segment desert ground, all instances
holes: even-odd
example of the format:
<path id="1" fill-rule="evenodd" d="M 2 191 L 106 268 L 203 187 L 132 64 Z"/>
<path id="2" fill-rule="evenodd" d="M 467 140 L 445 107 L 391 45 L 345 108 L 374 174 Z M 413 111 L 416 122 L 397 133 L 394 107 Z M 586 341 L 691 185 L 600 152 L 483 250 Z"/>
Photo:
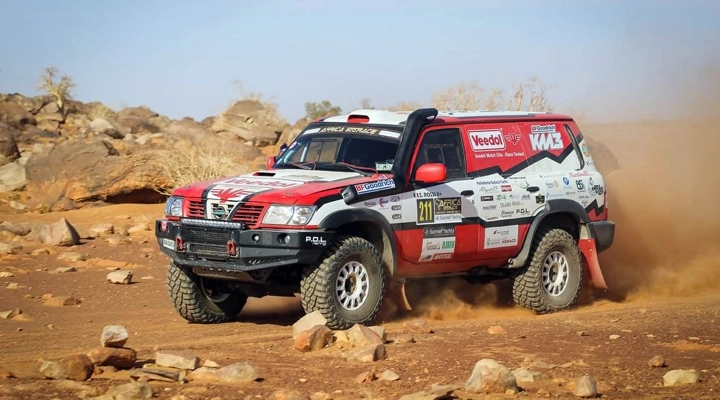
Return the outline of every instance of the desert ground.
<path id="1" fill-rule="evenodd" d="M 117 204 L 46 213 L 21 212 L 2 203 L 0 219 L 8 223 L 53 223 L 64 217 L 81 235 L 80 244 L 68 248 L 23 241 L 23 252 L 0 257 L 0 311 L 20 309 L 22 314 L 0 322 L 0 399 L 65 399 L 102 397 L 109 388 L 134 381 L 131 371 L 153 366 L 157 350 L 187 350 L 222 367 L 247 361 L 260 378 L 241 384 L 190 379 L 185 382 L 149 381 L 155 399 L 243 399 L 248 398 L 331 399 L 538 398 L 574 398 L 576 379 L 587 375 L 595 380 L 599 397 L 613 399 L 720 399 L 720 280 L 718 276 L 720 216 L 715 204 L 720 189 L 708 171 L 719 170 L 713 155 L 717 140 L 716 124 L 678 121 L 673 123 L 647 122 L 592 126 L 584 133 L 597 141 L 598 167 L 605 171 L 611 220 L 618 224 L 615 245 L 600 257 L 611 290 L 604 292 L 586 290 L 576 308 L 551 315 L 537 315 L 508 303 L 506 283 L 471 285 L 455 280 L 424 286 L 412 296 L 414 311 L 402 313 L 386 312 L 378 323 L 386 331 L 386 358 L 368 363 L 347 361 L 348 347 L 333 345 L 311 353 L 295 350 L 292 325 L 303 315 L 298 298 L 252 298 L 236 321 L 217 325 L 190 325 L 175 312 L 167 295 L 166 276 L 167 258 L 158 250 L 151 223 L 162 214 L 163 204 Z M 50 380 L 38 372 L 42 363 L 99 348 L 101 332 L 106 325 L 123 325 L 130 335 L 125 346 L 135 350 L 138 358 L 132 370 L 97 369 L 88 381 Z M 492 358 L 512 370 L 523 368 L 514 393 L 480 395 L 463 390 L 477 361 Z M 673 370 L 695 370 L 697 382 L 665 387 L 664 375 Z M 131 284 L 112 284 L 105 279 L 112 270 L 132 270 Z M 112 224 L 116 233 L 108 236 L 86 234 L 100 224 Z M 51 306 L 50 298 L 72 297 L 64 306 Z M 378 379 L 388 369 L 400 378 L 389 381 Z M 648 364 L 656 355 L 664 359 L 657 367 Z"/>

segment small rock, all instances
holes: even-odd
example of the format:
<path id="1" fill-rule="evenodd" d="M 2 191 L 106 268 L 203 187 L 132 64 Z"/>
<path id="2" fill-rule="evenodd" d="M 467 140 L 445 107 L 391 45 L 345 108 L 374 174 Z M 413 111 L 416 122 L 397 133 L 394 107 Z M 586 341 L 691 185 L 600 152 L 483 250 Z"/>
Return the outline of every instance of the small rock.
<path id="1" fill-rule="evenodd" d="M 393 341 L 393 342 L 397 344 L 408 343 L 415 343 L 415 340 L 412 334 L 400 334 L 398 335 L 397 335 Z"/>
<path id="2" fill-rule="evenodd" d="M 383 381 L 395 381 L 400 379 L 399 375 L 397 374 L 393 371 L 388 369 L 383 372 L 378 376 L 378 380 Z"/>
<path id="3" fill-rule="evenodd" d="M 369 372 L 364 372 L 357 376 L 354 380 L 354 382 L 359 384 L 362 383 L 370 382 L 376 379 L 375 373 L 371 371 Z"/>
<path id="4" fill-rule="evenodd" d="M 381 326 L 372 326 L 368 328 L 371 330 L 379 336 L 382 342 L 384 344 L 387 340 L 385 328 Z"/>
<path id="5" fill-rule="evenodd" d="M 699 341 L 702 340 L 698 337 L 688 337 L 688 340 L 693 341 Z"/>
<path id="6" fill-rule="evenodd" d="M 332 400 L 333 398 L 329 393 L 321 392 L 317 392 L 313 394 L 310 397 L 311 400 Z"/>
<path id="7" fill-rule="evenodd" d="M 35 257 L 42 255 L 49 255 L 50 253 L 50 251 L 48 249 L 44 248 L 38 248 L 40 249 L 36 249 L 31 252 L 31 255 Z"/>
<path id="8" fill-rule="evenodd" d="M 332 331 L 325 325 L 316 325 L 310 329 L 300 333 L 295 340 L 294 345 L 295 349 L 303 352 L 320 350 L 330 343 L 330 341 L 333 335 Z"/>
<path id="9" fill-rule="evenodd" d="M 94 237 L 105 236 L 110 235 L 114 233 L 114 228 L 113 224 L 109 223 L 102 223 L 104 224 L 99 224 L 94 226 L 90 228 L 90 232 Z"/>
<path id="10" fill-rule="evenodd" d="M 311 400 L 310 397 L 296 390 L 283 389 L 279 389 L 271 394 L 269 398 L 271 400 Z"/>
<path id="11" fill-rule="evenodd" d="M 517 391 L 517 384 L 515 378 L 509 369 L 495 360 L 489 359 L 482 359 L 476 363 L 471 375 L 465 385 L 465 389 L 472 393 L 497 393 L 502 394 L 508 391 Z"/>
<path id="12" fill-rule="evenodd" d="M 317 325 L 327 326 L 327 321 L 320 311 L 314 311 L 314 312 L 307 314 L 301 318 L 293 324 L 293 340 L 296 340 L 298 336 L 301 332 L 306 331 L 312 328 Z"/>
<path id="13" fill-rule="evenodd" d="M 82 381 L 89 379 L 94 370 L 94 366 L 91 360 L 84 354 L 82 355 L 75 355 L 66 357 L 56 362 L 50 361 L 44 361 L 40 368 L 40 373 L 44 376 L 51 379 L 66 379 Z"/>
<path id="14" fill-rule="evenodd" d="M 359 324 L 356 324 L 346 331 L 351 344 L 358 347 L 372 345 L 383 344 L 384 341 L 382 339 L 376 332 L 369 328 Z"/>
<path id="15" fill-rule="evenodd" d="M 127 330 L 124 326 L 120 325 L 109 325 L 104 327 L 100 337 L 101 346 L 106 347 L 112 347 L 119 348 L 123 347 L 126 343 L 129 336 Z"/>
<path id="16" fill-rule="evenodd" d="M 13 372 L 12 372 L 1 367 L 0 368 L 0 379 L 11 379 L 16 377 Z"/>
<path id="17" fill-rule="evenodd" d="M 13 255 L 21 254 L 23 250 L 22 246 L 16 243 L 8 243 L 0 242 L 0 254 L 15 254 Z"/>
<path id="18" fill-rule="evenodd" d="M 578 331 L 577 334 L 579 336 L 588 336 L 588 333 L 585 331 Z"/>
<path id="19" fill-rule="evenodd" d="M 11 319 L 18 315 L 22 314 L 22 313 L 21 309 L 17 308 L 7 311 L 0 312 L 0 319 Z"/>
<path id="20" fill-rule="evenodd" d="M 260 378 L 255 369 L 252 365 L 246 362 L 239 363 L 236 363 L 216 370 L 218 378 L 223 382 L 234 383 L 242 383 L 255 381 Z"/>
<path id="21" fill-rule="evenodd" d="M 609 339 L 612 340 L 616 340 L 620 338 L 622 336 L 615 334 L 611 335 L 609 335 Z"/>
<path id="22" fill-rule="evenodd" d="M 169 371 L 157 369 L 142 368 L 133 370 L 130 377 L 138 380 L 147 381 L 154 381 L 175 382 L 184 381 L 183 376 L 178 372 Z"/>
<path id="23" fill-rule="evenodd" d="M 586 375 L 577 379 L 575 383 L 575 388 L 573 392 L 574 396 L 584 398 L 593 398 L 598 396 L 596 381 L 591 377 Z"/>
<path id="24" fill-rule="evenodd" d="M 424 319 L 417 319 L 419 320 L 409 321 L 404 323 L 404 328 L 408 331 L 412 333 L 425 334 L 429 334 L 433 332 Z"/>
<path id="25" fill-rule="evenodd" d="M 131 283 L 133 275 L 133 272 L 129 270 L 119 270 L 111 272 L 107 275 L 107 281 L 108 281 L 114 284 L 124 284 L 126 285 Z"/>
<path id="26" fill-rule="evenodd" d="M 193 370 L 199 367 L 199 357 L 192 352 L 184 351 L 161 350 L 156 352 L 155 363 L 156 365 L 164 367 L 170 367 L 180 369 Z"/>
<path id="27" fill-rule="evenodd" d="M 507 333 L 505 329 L 501 326 L 497 325 L 496 326 L 492 326 L 488 329 L 488 333 L 492 335 L 506 335 Z"/>
<path id="28" fill-rule="evenodd" d="M 220 368 L 219 364 L 214 361 L 210 360 L 205 360 L 202 366 L 208 368 Z"/>
<path id="29" fill-rule="evenodd" d="M 107 391 L 106 395 L 110 396 L 115 399 L 149 399 L 153 397 L 153 392 L 151 386 L 146 382 L 139 381 L 137 382 L 132 382 L 112 387 Z"/>
<path id="30" fill-rule="evenodd" d="M 525 368 L 519 368 L 512 371 L 512 373 L 515 378 L 517 383 L 530 383 L 538 381 L 548 379 L 545 375 L 539 372 L 529 370 Z"/>
<path id="31" fill-rule="evenodd" d="M 697 383 L 699 377 L 697 373 L 694 369 L 686 370 L 678 369 L 667 372 L 663 377 L 664 386 L 671 386 L 687 384 L 692 384 Z"/>
<path id="32" fill-rule="evenodd" d="M 140 224 L 133 226 L 128 229 L 128 233 L 131 234 L 135 234 L 149 230 L 149 225 L 145 223 L 144 224 Z"/>
<path id="33" fill-rule="evenodd" d="M 7 278 L 15 276 L 13 274 L 13 273 L 5 271 L 1 271 L 3 272 L 0 272 L 0 278 Z"/>
<path id="34" fill-rule="evenodd" d="M 47 299 L 43 302 L 43 305 L 53 307 L 59 307 L 76 305 L 81 304 L 80 300 L 73 297 L 67 296 L 54 296 Z"/>
<path id="35" fill-rule="evenodd" d="M 127 348 L 121 348 L 101 347 L 92 350 L 86 353 L 94 365 L 99 366 L 112 366 L 118 369 L 128 369 L 133 368 L 137 360 L 137 355 L 135 350 Z"/>
<path id="36" fill-rule="evenodd" d="M 660 355 L 651 358 L 648 362 L 648 366 L 653 367 L 664 367 L 666 366 L 664 357 Z"/>
<path id="37" fill-rule="evenodd" d="M 71 246 L 79 244 L 80 240 L 79 234 L 75 229 L 65 218 L 62 218 L 55 223 L 43 226 L 40 230 L 38 237 L 42 243 L 57 246 Z"/>
<path id="38" fill-rule="evenodd" d="M 366 363 L 381 360 L 386 358 L 386 353 L 384 344 L 376 344 L 374 345 L 370 345 L 359 347 L 353 351 L 349 353 L 347 357 L 347 361 L 352 362 L 359 362 Z"/>
<path id="39" fill-rule="evenodd" d="M 21 286 L 19 283 L 13 282 L 9 282 L 6 286 L 7 289 L 19 289 L 24 287 L 25 286 Z"/>
<path id="40" fill-rule="evenodd" d="M 77 252 L 66 252 L 58 254 L 57 259 L 59 260 L 73 262 L 84 261 L 87 259 L 85 255 Z"/>
<path id="41" fill-rule="evenodd" d="M 76 272 L 76 269 L 73 267 L 59 267 L 54 270 L 55 273 L 63 273 Z"/>

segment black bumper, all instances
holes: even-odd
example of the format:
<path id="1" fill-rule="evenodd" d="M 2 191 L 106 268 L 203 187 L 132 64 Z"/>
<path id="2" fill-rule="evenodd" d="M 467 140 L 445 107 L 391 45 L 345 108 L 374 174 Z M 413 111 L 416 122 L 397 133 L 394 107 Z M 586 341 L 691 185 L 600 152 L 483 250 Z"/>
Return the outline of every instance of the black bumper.
<path id="1" fill-rule="evenodd" d="M 178 264 L 192 267 L 215 268 L 226 271 L 242 272 L 297 264 L 306 265 L 316 263 L 332 241 L 333 233 L 322 230 L 256 230 L 244 229 L 238 225 L 231 227 L 209 226 L 220 222 L 207 220 L 183 222 L 164 220 L 156 220 L 155 233 L 160 249 Z M 200 222 L 207 223 L 207 226 L 195 225 Z"/>
<path id="2" fill-rule="evenodd" d="M 615 231 L 615 223 L 610 221 L 599 221 L 595 222 L 588 223 L 589 228 L 592 236 L 595 240 L 596 244 L 596 249 L 598 253 L 603 251 L 609 248 L 613 244 Z"/>

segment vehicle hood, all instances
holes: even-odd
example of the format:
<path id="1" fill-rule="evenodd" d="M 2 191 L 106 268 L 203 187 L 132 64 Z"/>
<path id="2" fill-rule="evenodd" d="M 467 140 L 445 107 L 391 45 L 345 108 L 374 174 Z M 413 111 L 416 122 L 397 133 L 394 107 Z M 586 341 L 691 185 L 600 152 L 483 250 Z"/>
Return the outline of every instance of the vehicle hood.
<path id="1" fill-rule="evenodd" d="M 301 200 L 301 204 L 311 204 L 324 195 L 336 194 L 345 186 L 375 181 L 381 179 L 381 175 L 364 176 L 355 172 L 287 169 L 275 169 L 258 171 L 253 173 L 204 181 L 176 189 L 173 195 L 189 198 L 215 200 L 221 203 L 227 202 L 232 203 L 248 201 L 270 203 L 294 204 Z"/>

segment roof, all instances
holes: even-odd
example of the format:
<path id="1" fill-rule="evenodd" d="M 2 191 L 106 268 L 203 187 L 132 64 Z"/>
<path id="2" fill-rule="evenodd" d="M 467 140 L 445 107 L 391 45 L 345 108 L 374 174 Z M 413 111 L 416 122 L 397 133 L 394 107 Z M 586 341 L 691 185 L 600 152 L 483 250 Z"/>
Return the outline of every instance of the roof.
<path id="1" fill-rule="evenodd" d="M 437 117 L 445 122 L 450 122 L 462 119 L 500 119 L 516 117 L 538 117 L 542 119 L 570 119 L 568 115 L 554 114 L 544 112 L 522 111 L 501 111 L 479 110 L 471 110 L 453 111 L 439 110 Z M 359 109 L 346 114 L 326 118 L 321 121 L 326 122 L 346 123 L 353 119 L 357 119 L 356 122 L 365 123 L 387 125 L 404 125 L 408 116 L 412 111 L 394 111 L 370 109 Z"/>

